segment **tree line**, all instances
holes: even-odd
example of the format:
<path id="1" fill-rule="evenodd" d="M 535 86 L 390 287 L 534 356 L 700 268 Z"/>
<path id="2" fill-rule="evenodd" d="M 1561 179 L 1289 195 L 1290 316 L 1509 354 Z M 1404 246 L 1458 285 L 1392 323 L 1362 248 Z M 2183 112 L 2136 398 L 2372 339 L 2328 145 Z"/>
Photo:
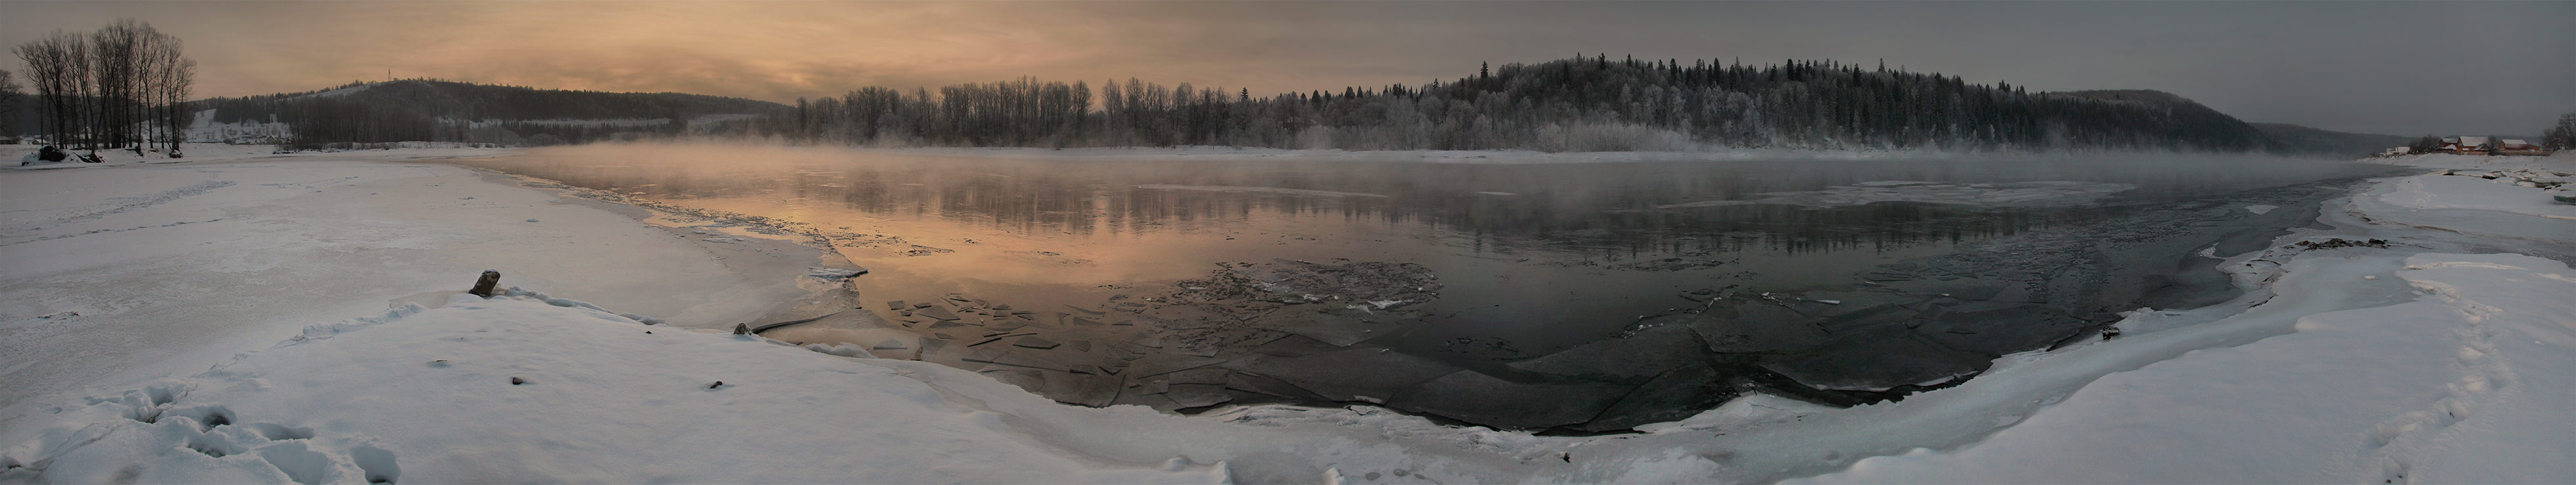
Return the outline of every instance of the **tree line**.
<path id="1" fill-rule="evenodd" d="M 1215 145 L 1290 148 L 1590 151 L 1689 150 L 1719 147 L 1810 149 L 2150 149 L 2228 151 L 2264 150 L 2273 140 L 2247 123 L 2177 96 L 2153 91 L 2032 92 L 2006 83 L 1970 83 L 1958 76 L 1826 61 L 1792 61 L 1756 66 L 1738 62 L 1619 59 L 1597 55 L 1480 69 L 1474 75 L 1420 84 L 1254 95 L 1247 90 L 1112 79 L 1097 85 L 1030 78 L 904 90 L 876 85 L 789 106 L 749 100 L 669 93 L 612 93 L 532 89 L 418 79 L 348 85 L 309 92 L 204 100 L 198 107 L 214 110 L 213 122 L 288 123 L 298 143 L 452 141 L 521 145 L 700 136 L 769 137 L 797 143 L 869 146 L 990 146 L 1079 147 Z M 106 100 L 152 88 L 96 88 L 158 65 L 193 65 L 175 57 L 177 42 L 126 20 L 92 35 L 62 34 L 18 48 L 23 59 L 65 59 L 41 64 L 87 75 L 44 77 L 46 124 L 57 139 L 111 145 L 138 135 L 111 133 L 139 107 L 161 107 L 162 119 L 184 130 L 184 103 L 159 98 Z M 168 44 L 171 61 L 103 75 L 83 65 L 99 64 L 96 46 L 128 38 L 145 47 Z"/>
<path id="2" fill-rule="evenodd" d="M 737 133 L 765 114 L 786 111 L 784 106 L 763 101 L 677 93 L 618 93 L 486 85 L 431 79 L 403 79 L 383 82 L 357 82 L 322 90 L 202 100 L 198 107 L 215 112 L 207 120 L 212 123 L 285 123 L 292 128 L 288 144 L 308 147 L 339 143 L 370 143 L 424 141 L 541 145 Z"/>
<path id="3" fill-rule="evenodd" d="M 2009 149 L 2080 148 L 2245 151 L 2264 147 L 2267 138 L 2247 123 L 2176 96 L 2152 91 L 2091 91 L 2034 94 L 2008 83 L 1972 84 L 1956 76 L 1820 61 L 1796 61 L 1760 66 L 1704 60 L 1612 60 L 1600 55 L 1481 70 L 1474 76 L 1424 84 L 1288 93 L 1256 98 L 1248 91 L 1111 80 L 1099 86 L 1095 111 L 1089 85 L 1026 79 L 908 91 L 868 86 L 835 98 L 799 101 L 796 111 L 771 120 L 762 131 L 798 142 L 882 146 L 1150 146 L 1217 145 L 1295 148 L 1590 151 L 1595 150 L 1683 150 L 1704 147 L 1873 149 L 1877 148 Z"/>
<path id="4" fill-rule="evenodd" d="M 169 157 L 179 157 L 178 145 L 194 118 L 186 100 L 191 94 L 196 63 L 184 56 L 181 39 L 156 31 L 150 24 L 131 19 L 122 19 L 89 33 L 56 31 L 49 36 L 16 46 L 12 51 L 27 65 L 26 80 L 37 96 L 39 133 L 52 144 L 73 149 L 132 148 L 139 154 L 148 147 L 164 147 Z"/>

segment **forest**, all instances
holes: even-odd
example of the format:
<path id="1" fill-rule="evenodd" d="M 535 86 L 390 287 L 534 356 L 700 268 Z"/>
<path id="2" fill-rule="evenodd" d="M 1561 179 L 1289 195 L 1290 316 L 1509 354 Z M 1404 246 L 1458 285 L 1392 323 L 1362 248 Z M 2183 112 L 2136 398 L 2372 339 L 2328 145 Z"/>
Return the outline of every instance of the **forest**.
<path id="1" fill-rule="evenodd" d="M 408 141 L 441 141 L 526 146 L 675 137 L 692 134 L 747 132 L 756 118 L 786 109 L 782 105 L 754 100 L 676 93 L 615 93 L 485 85 L 428 79 L 406 79 L 382 82 L 357 82 L 325 90 L 203 100 L 197 106 L 212 111 L 207 123 L 284 123 L 292 126 L 293 144 L 308 146 L 327 143 L 374 143 Z"/>
<path id="2" fill-rule="evenodd" d="M 2153 91 L 2089 91 L 2034 94 L 2008 83 L 1972 84 L 1958 77 L 1812 60 L 1752 67 L 1738 62 L 1613 59 L 1605 55 L 1483 69 L 1473 76 L 1415 86 L 1347 87 L 1334 91 L 1294 92 L 1254 98 L 1249 91 L 1111 80 L 1098 87 L 1097 105 L 1089 85 L 1024 79 L 905 91 L 869 86 L 836 98 L 801 101 L 789 118 L 773 120 L 763 131 L 798 142 L 874 146 L 1149 146 L 1214 145 L 1291 148 L 1590 151 L 1703 149 L 1717 147 L 1820 149 L 2040 149 L 2073 148 L 2244 151 L 2266 148 L 2267 138 L 2253 126 L 2180 97 Z"/>

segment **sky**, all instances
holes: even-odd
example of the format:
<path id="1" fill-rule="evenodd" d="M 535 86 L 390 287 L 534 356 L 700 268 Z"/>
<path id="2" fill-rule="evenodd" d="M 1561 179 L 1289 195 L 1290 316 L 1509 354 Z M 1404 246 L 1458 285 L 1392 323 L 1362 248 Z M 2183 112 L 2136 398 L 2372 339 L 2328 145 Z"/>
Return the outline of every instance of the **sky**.
<path id="1" fill-rule="evenodd" d="M 1426 82 L 1472 75 L 1481 63 L 1534 63 L 1576 55 L 1775 63 L 1788 59 L 1827 59 L 1954 74 L 1978 83 L 2008 82 L 2034 90 L 2155 89 L 2179 94 L 2246 120 L 2385 134 L 2535 134 L 2576 105 L 2576 1 L 2518 2 L 1171 2 L 950 2 L 310 1 L 60 2 L 0 0 L 0 44 L 15 46 L 55 30 L 88 31 L 121 17 L 133 17 L 181 38 L 200 65 L 198 92 L 211 97 L 311 90 L 390 75 L 565 89 L 701 93 L 787 102 L 875 85 L 903 88 L 1036 77 L 1064 81 L 1125 79 L 1249 89 L 1256 94 Z M 0 60 L 0 69 L 20 70 L 13 57 Z"/>

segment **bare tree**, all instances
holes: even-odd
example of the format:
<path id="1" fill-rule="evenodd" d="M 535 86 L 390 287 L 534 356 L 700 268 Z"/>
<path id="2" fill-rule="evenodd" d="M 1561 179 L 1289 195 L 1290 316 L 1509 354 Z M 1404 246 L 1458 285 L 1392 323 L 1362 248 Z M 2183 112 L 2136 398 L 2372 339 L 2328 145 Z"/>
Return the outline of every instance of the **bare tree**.
<path id="1" fill-rule="evenodd" d="M 126 147 L 135 142 L 137 114 L 142 109 L 138 89 L 143 76 L 148 27 L 133 19 L 121 19 L 90 34 L 92 62 L 91 73 L 96 87 L 94 137 L 111 149 Z M 139 155 L 141 146 L 135 145 Z"/>
<path id="2" fill-rule="evenodd" d="M 12 50 L 28 67 L 29 80 L 40 98 L 39 107 L 42 111 L 40 133 L 53 144 L 63 146 L 86 141 L 77 139 L 84 136 L 89 113 L 85 102 L 89 95 L 89 56 L 87 39 L 81 35 L 58 31 L 45 38 L 18 45 Z"/>
<path id="3" fill-rule="evenodd" d="M 132 147 L 139 154 L 153 143 L 150 134 L 158 131 L 174 153 L 187 121 L 184 106 L 193 80 L 194 62 L 184 57 L 179 40 L 134 19 L 122 19 L 86 35 L 62 32 L 17 46 L 12 51 L 29 66 L 29 77 L 41 99 L 43 124 L 40 131 L 55 144 L 90 149 Z"/>
<path id="4" fill-rule="evenodd" d="M 178 47 L 174 38 L 165 53 L 169 58 L 158 73 L 155 93 L 160 101 L 161 111 L 159 121 L 168 146 L 165 153 L 168 158 L 178 158 L 182 156 L 180 149 L 181 143 L 186 141 L 187 131 L 193 124 L 195 116 L 189 106 L 188 99 L 192 94 L 196 61 L 179 56 Z"/>
<path id="5" fill-rule="evenodd" d="M 2553 150 L 2565 150 L 2576 149 L 2576 111 L 2562 115 L 2554 126 L 2544 130 L 2541 142 L 2543 148 Z"/>

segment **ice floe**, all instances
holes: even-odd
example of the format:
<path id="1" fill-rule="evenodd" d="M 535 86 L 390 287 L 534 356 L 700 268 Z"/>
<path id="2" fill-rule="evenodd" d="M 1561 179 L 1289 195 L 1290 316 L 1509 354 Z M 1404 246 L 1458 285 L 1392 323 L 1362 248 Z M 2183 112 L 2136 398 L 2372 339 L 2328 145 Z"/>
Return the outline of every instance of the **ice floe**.
<path id="1" fill-rule="evenodd" d="M 1913 181 L 1872 181 L 1812 191 L 1758 193 L 1766 198 L 1744 200 L 1714 200 L 1656 206 L 1663 209 L 1763 204 L 1779 204 L 1818 207 L 1850 206 L 1881 202 L 1905 202 L 2005 207 L 2067 206 L 2087 204 L 2116 193 L 2138 188 L 2133 184 L 2077 181 L 2052 181 L 1977 183 Z"/>

